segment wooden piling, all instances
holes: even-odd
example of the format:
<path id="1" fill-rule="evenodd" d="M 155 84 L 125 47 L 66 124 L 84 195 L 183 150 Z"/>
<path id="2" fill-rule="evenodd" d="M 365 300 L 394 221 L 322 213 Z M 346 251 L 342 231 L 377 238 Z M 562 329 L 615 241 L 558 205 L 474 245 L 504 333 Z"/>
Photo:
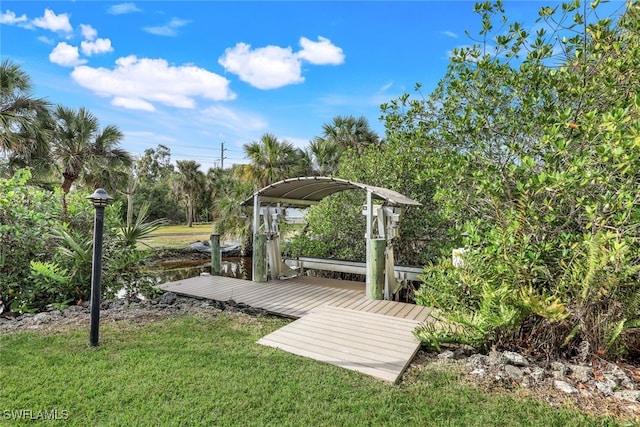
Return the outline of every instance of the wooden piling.
<path id="1" fill-rule="evenodd" d="M 267 282 L 267 240 L 265 234 L 256 234 L 255 237 L 253 259 L 252 264 L 253 268 L 252 272 L 253 282 Z"/>
<path id="2" fill-rule="evenodd" d="M 220 239 L 220 235 L 215 234 L 211 234 L 210 237 L 211 259 L 211 275 L 219 276 L 221 272 L 221 256 Z"/>
<path id="3" fill-rule="evenodd" d="M 385 270 L 385 257 L 386 239 L 369 239 L 369 258 L 367 263 L 368 275 L 370 280 L 367 284 L 366 290 L 366 294 L 369 299 L 378 300 L 382 300 L 384 296 Z"/>

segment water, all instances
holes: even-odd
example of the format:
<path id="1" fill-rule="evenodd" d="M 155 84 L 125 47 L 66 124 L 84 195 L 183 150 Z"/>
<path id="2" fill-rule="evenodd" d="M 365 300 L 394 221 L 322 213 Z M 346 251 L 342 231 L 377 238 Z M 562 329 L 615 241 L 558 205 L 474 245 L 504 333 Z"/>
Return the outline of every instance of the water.
<path id="1" fill-rule="evenodd" d="M 162 267 L 150 271 L 159 283 L 175 281 L 198 276 L 202 273 L 211 273 L 211 263 L 200 260 L 180 260 L 180 261 L 164 263 Z M 221 259 L 221 276 L 247 280 L 251 280 L 252 257 L 226 257 Z"/>

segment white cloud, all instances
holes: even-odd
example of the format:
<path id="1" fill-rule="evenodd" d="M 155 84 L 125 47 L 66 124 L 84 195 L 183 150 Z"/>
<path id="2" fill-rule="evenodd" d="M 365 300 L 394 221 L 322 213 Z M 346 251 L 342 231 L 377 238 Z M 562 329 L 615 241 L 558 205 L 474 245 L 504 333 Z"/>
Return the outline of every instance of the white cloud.
<path id="1" fill-rule="evenodd" d="M 151 103 L 141 99 L 137 98 L 116 97 L 111 101 L 112 105 L 122 107 L 127 109 L 147 111 L 155 111 L 155 107 Z"/>
<path id="2" fill-rule="evenodd" d="M 237 75 L 242 81 L 246 82 L 259 89 L 274 89 L 288 85 L 301 83 L 305 80 L 302 74 L 302 62 L 306 61 L 316 65 L 325 65 L 329 64 L 336 65 L 344 62 L 344 55 L 342 49 L 332 44 L 330 40 L 323 37 L 318 37 L 319 41 L 315 42 L 302 36 L 300 43 L 302 50 L 294 53 L 291 47 L 268 46 L 254 49 L 248 44 L 240 42 L 231 48 L 227 48 L 222 56 L 218 59 L 218 63 L 224 67 L 226 71 Z"/>
<path id="3" fill-rule="evenodd" d="M 458 35 L 455 33 L 451 31 L 445 31 L 441 33 L 447 37 L 454 38 L 458 38 Z"/>
<path id="4" fill-rule="evenodd" d="M 218 126 L 233 130 L 254 131 L 265 129 L 267 126 L 267 121 L 263 118 L 252 113 L 250 113 L 233 110 L 221 105 L 215 105 L 202 110 L 202 113 L 205 120 L 215 123 Z"/>
<path id="5" fill-rule="evenodd" d="M 379 90 L 379 92 L 384 92 L 391 88 L 393 85 L 393 81 L 391 81 L 383 85 Z"/>
<path id="6" fill-rule="evenodd" d="M 43 35 L 37 37 L 37 40 L 49 45 L 53 45 L 55 42 L 54 40 Z"/>
<path id="7" fill-rule="evenodd" d="M 0 24 L 16 25 L 27 22 L 27 16 L 24 14 L 18 17 L 15 13 L 7 9 L 5 13 L 0 13 Z"/>
<path id="8" fill-rule="evenodd" d="M 95 54 L 105 53 L 113 51 L 110 39 L 99 38 L 94 41 L 81 41 L 81 48 L 83 53 L 88 56 Z"/>
<path id="9" fill-rule="evenodd" d="M 193 65 L 171 66 L 163 59 L 138 58 L 134 56 L 128 56 L 119 58 L 114 69 L 94 68 L 87 66 L 76 67 L 71 74 L 72 78 L 80 85 L 93 91 L 102 97 L 113 97 L 113 104 L 119 106 L 150 111 L 155 103 L 180 108 L 194 108 L 196 104 L 195 98 L 200 97 L 218 101 L 222 101 L 234 99 L 236 95 L 229 89 L 229 81 L 223 77 Z"/>
<path id="10" fill-rule="evenodd" d="M 82 34 L 85 40 L 92 41 L 97 37 L 97 30 L 90 25 L 82 24 L 80 26 Z"/>
<path id="11" fill-rule="evenodd" d="M 317 43 L 304 37 L 300 38 L 300 44 L 303 49 L 297 54 L 300 58 L 317 65 L 338 65 L 343 63 L 345 56 L 342 49 L 332 44 L 329 39 L 319 36 Z"/>
<path id="12" fill-rule="evenodd" d="M 49 56 L 49 60 L 53 63 L 63 66 L 72 67 L 86 63 L 86 60 L 80 60 L 79 55 L 78 47 L 72 46 L 64 42 L 60 42 L 52 51 Z"/>
<path id="13" fill-rule="evenodd" d="M 133 3 L 123 3 L 114 5 L 107 9 L 107 13 L 115 15 L 126 14 L 130 13 L 141 12 L 141 10 Z"/>
<path id="14" fill-rule="evenodd" d="M 252 50 L 250 45 L 243 43 L 237 43 L 235 47 L 226 49 L 223 55 L 218 61 L 227 71 L 238 75 L 240 79 L 260 89 L 273 89 L 292 84 L 300 83 L 305 80 L 301 75 L 301 61 L 292 51 L 290 47 L 286 48 L 275 46 L 269 46 Z"/>
<path id="15" fill-rule="evenodd" d="M 190 21 L 179 19 L 174 17 L 170 22 L 162 26 L 147 27 L 143 27 L 143 30 L 147 32 L 155 35 L 168 36 L 176 36 L 178 33 L 178 29 L 188 24 Z"/>
<path id="16" fill-rule="evenodd" d="M 71 33 L 73 29 L 70 23 L 68 14 L 64 13 L 57 15 L 53 11 L 49 9 L 45 9 L 43 17 L 36 18 L 32 22 L 34 26 L 56 32 L 62 32 Z"/>

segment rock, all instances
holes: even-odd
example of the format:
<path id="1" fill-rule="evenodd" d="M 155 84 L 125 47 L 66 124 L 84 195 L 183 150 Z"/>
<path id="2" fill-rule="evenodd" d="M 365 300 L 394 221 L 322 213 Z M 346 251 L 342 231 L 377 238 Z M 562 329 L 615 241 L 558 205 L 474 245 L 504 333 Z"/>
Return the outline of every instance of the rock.
<path id="1" fill-rule="evenodd" d="M 550 364 L 550 367 L 552 371 L 552 376 L 557 379 L 559 380 L 563 380 L 568 372 L 568 369 L 563 363 L 555 361 Z"/>
<path id="2" fill-rule="evenodd" d="M 544 369 L 537 367 L 536 367 L 531 370 L 530 377 L 537 383 L 542 382 L 545 378 L 546 377 L 546 373 Z"/>
<path id="3" fill-rule="evenodd" d="M 622 391 L 614 392 L 613 395 L 616 399 L 624 400 L 636 403 L 636 402 L 640 402 L 640 390 L 624 390 Z"/>
<path id="4" fill-rule="evenodd" d="M 614 392 L 618 385 L 616 382 L 608 379 L 603 380 L 605 381 L 596 381 L 595 383 L 596 389 L 603 393 L 605 396 L 609 396 L 613 395 Z"/>
<path id="5" fill-rule="evenodd" d="M 47 323 L 50 319 L 50 316 L 48 312 L 40 312 L 35 315 L 32 320 L 32 324 L 39 325 L 43 323 Z"/>
<path id="6" fill-rule="evenodd" d="M 577 381 L 582 383 L 586 383 L 590 381 L 593 377 L 593 370 L 591 367 L 580 365 L 569 365 L 568 367 L 571 373 L 571 376 Z"/>
<path id="7" fill-rule="evenodd" d="M 505 365 L 504 370 L 507 375 L 512 379 L 519 382 L 523 379 L 524 375 L 523 371 L 518 367 L 513 365 Z"/>
<path id="8" fill-rule="evenodd" d="M 591 353 L 590 348 L 591 350 L 591 347 L 588 341 L 584 340 L 582 341 L 581 341 L 577 348 L 577 358 L 581 363 L 585 363 L 588 359 L 588 358 Z"/>
<path id="9" fill-rule="evenodd" d="M 488 364 L 488 357 L 484 355 L 480 354 L 472 354 L 468 359 L 466 363 L 466 364 L 475 368 L 485 368 Z"/>
<path id="10" fill-rule="evenodd" d="M 507 363 L 511 365 L 516 366 L 522 367 L 529 366 L 529 362 L 528 361 L 525 357 L 518 353 L 509 351 L 506 351 L 502 353 L 505 358 L 507 359 Z"/>
<path id="11" fill-rule="evenodd" d="M 454 352 L 450 350 L 447 350 L 437 355 L 438 359 L 453 359 L 454 357 Z"/>
<path id="12" fill-rule="evenodd" d="M 471 346 L 461 345 L 454 350 L 454 359 L 459 360 L 465 359 L 473 354 L 474 354 L 474 350 Z"/>
<path id="13" fill-rule="evenodd" d="M 503 354 L 504 353 L 497 351 L 493 350 L 489 353 L 488 358 L 488 364 L 494 366 L 500 366 L 506 364 L 508 360 Z"/>
<path id="14" fill-rule="evenodd" d="M 554 387 L 559 390 L 565 393 L 570 394 L 574 394 L 579 392 L 579 390 L 568 383 L 569 382 L 559 380 L 555 380 L 554 383 Z"/>
<path id="15" fill-rule="evenodd" d="M 469 373 L 472 375 L 481 376 L 481 377 L 485 375 L 485 370 L 480 368 L 476 368 Z"/>
<path id="16" fill-rule="evenodd" d="M 175 294 L 171 292 L 167 292 L 160 296 L 158 300 L 159 304 L 171 305 L 175 303 L 177 298 L 176 294 Z"/>
<path id="17" fill-rule="evenodd" d="M 606 373 L 610 374 L 613 376 L 620 386 L 630 390 L 635 390 L 635 385 L 629 377 L 620 367 L 612 363 L 608 363 Z"/>

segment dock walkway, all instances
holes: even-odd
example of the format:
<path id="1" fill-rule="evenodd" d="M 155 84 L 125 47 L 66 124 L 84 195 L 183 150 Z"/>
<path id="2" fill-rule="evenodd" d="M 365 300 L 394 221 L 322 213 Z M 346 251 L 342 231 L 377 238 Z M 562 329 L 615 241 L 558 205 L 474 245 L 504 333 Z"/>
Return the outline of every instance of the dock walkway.
<path id="1" fill-rule="evenodd" d="M 260 339 L 257 343 L 279 348 L 292 353 L 361 372 L 395 384 L 420 347 L 420 342 L 411 333 L 419 323 L 431 320 L 431 308 L 392 301 L 377 301 L 366 299 L 364 283 L 304 276 L 286 280 L 275 280 L 263 283 L 219 276 L 200 276 L 159 285 L 159 289 L 193 297 L 224 301 L 232 300 L 278 315 L 299 319 Z"/>

